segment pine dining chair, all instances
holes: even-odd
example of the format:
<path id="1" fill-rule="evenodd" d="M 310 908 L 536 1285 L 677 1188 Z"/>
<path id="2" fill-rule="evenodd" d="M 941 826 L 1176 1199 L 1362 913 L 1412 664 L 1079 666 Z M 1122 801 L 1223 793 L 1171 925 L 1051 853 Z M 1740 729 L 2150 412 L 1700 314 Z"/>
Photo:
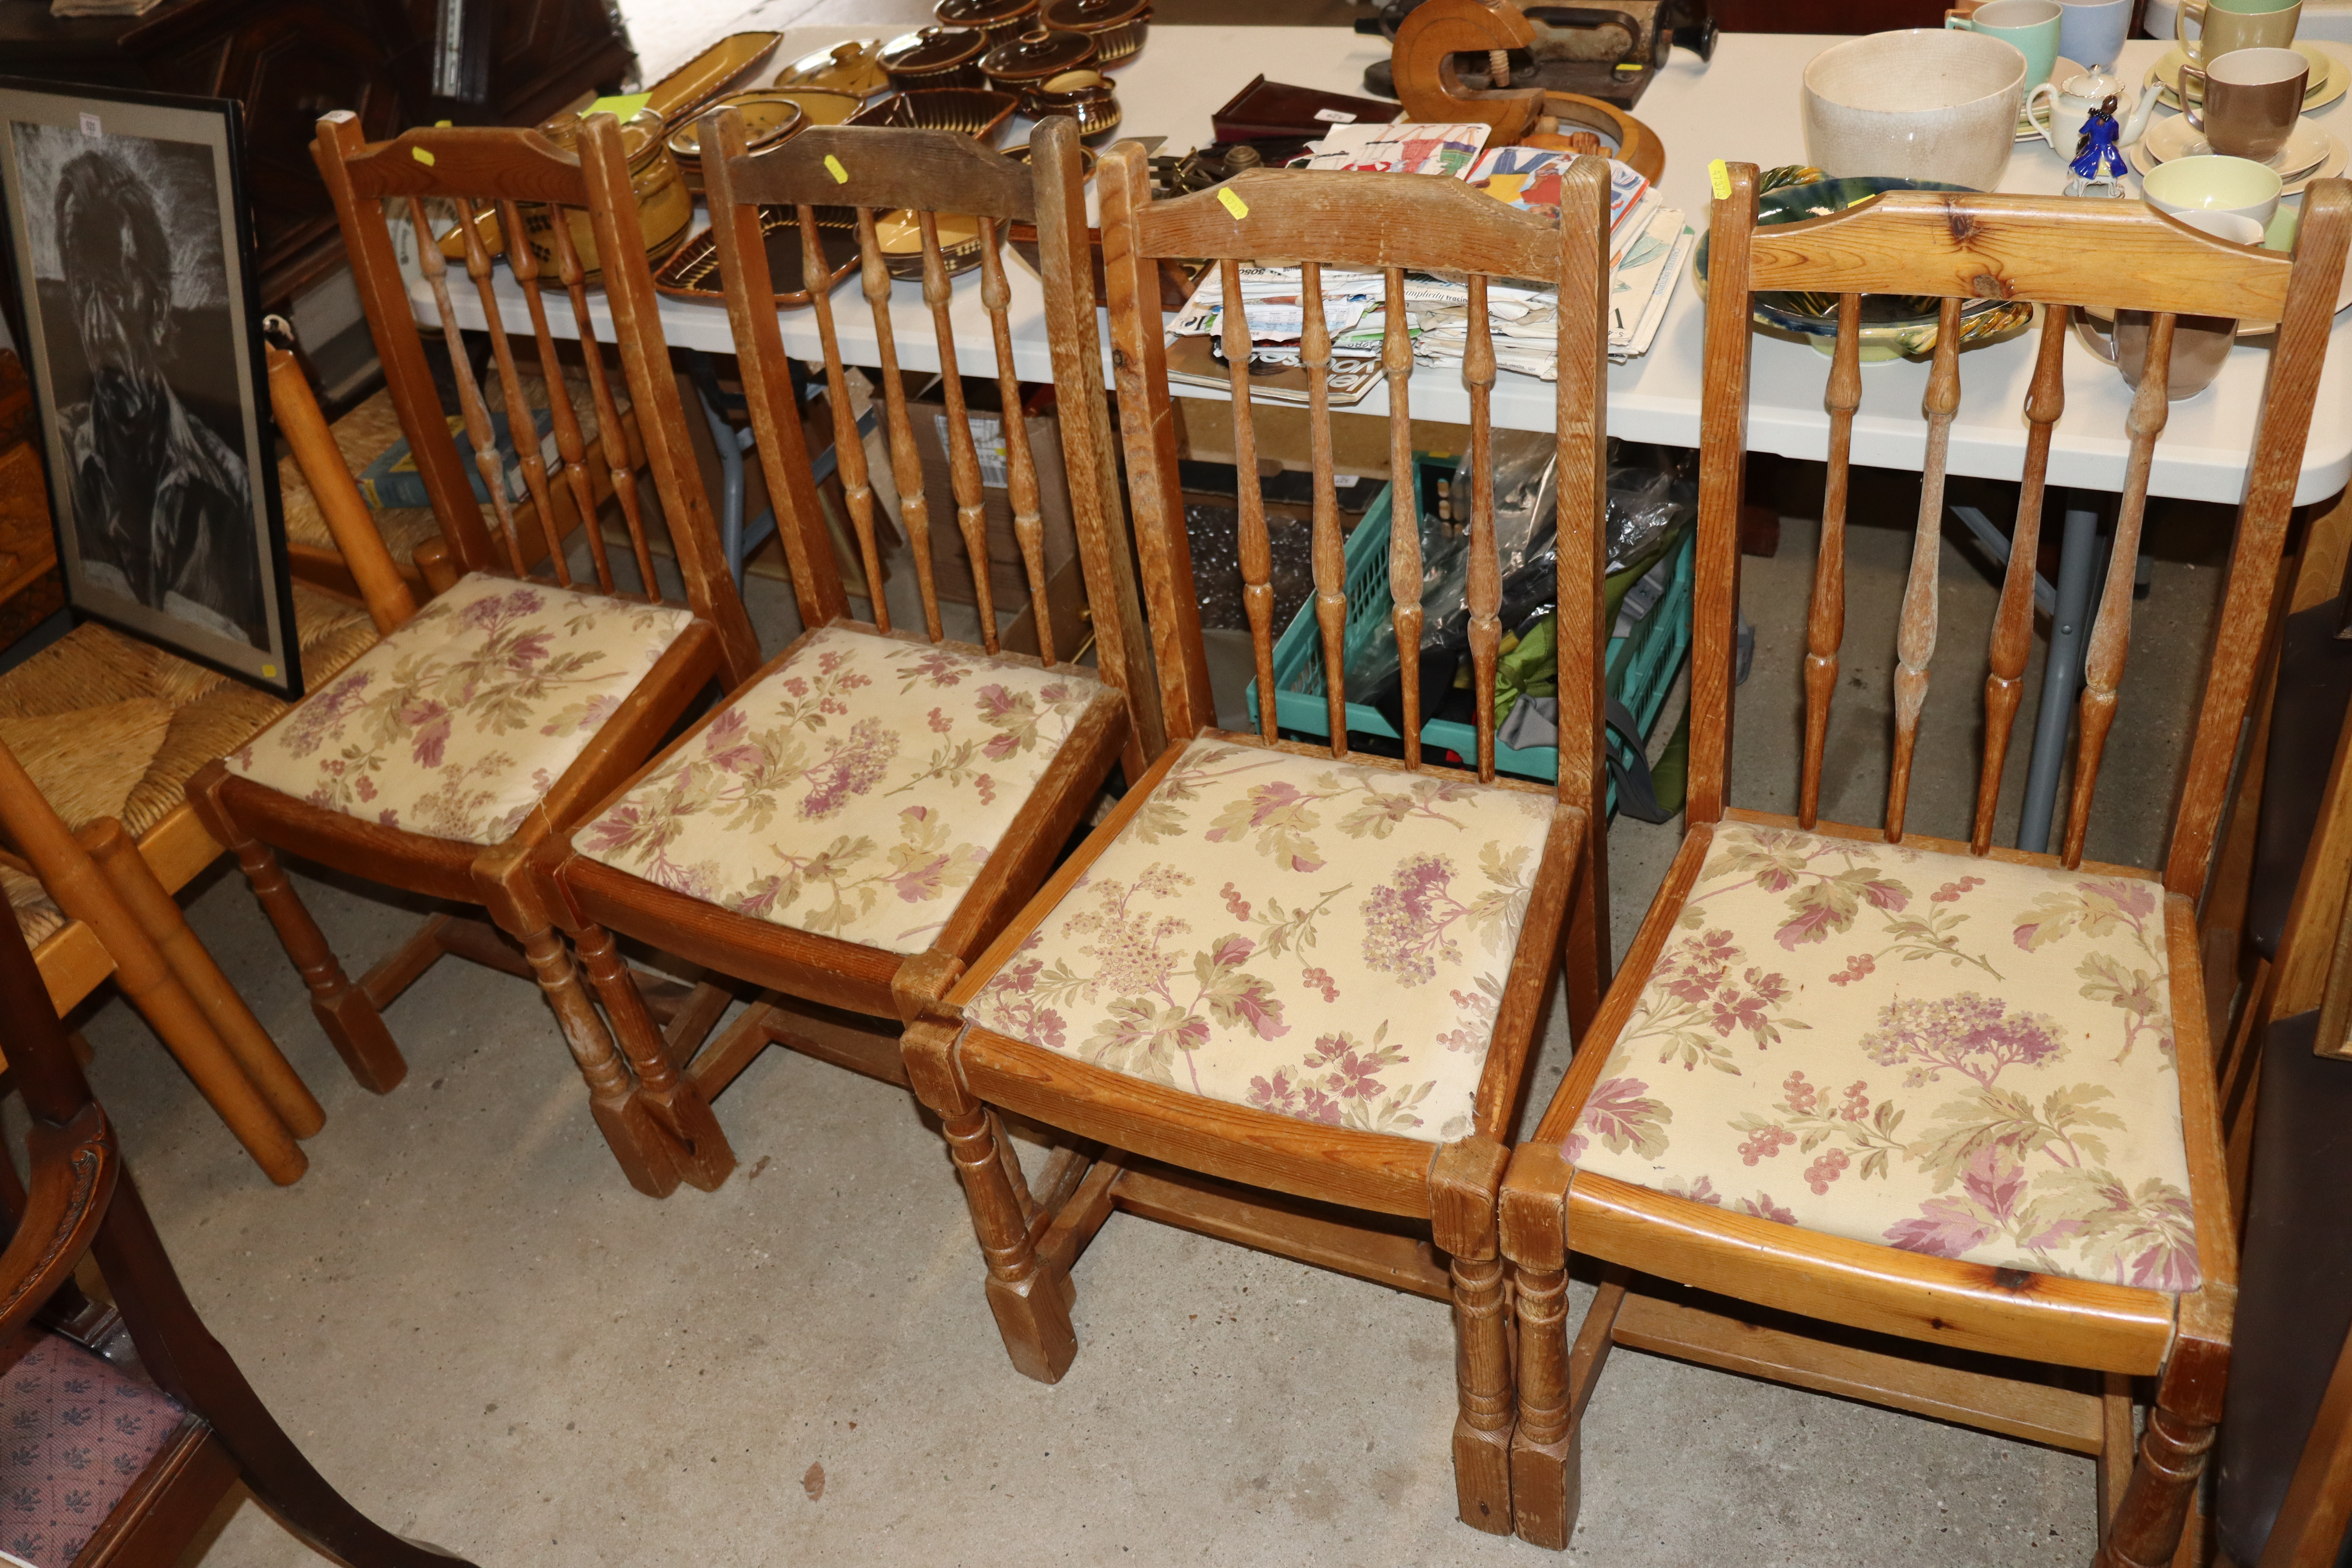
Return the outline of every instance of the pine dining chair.
<path id="1" fill-rule="evenodd" d="M 2293 258 L 2211 239 L 2138 203 L 1900 192 L 1815 221 L 1759 228 L 1754 167 L 1735 163 L 1713 206 L 1687 834 L 1592 1028 L 1535 1134 L 1516 1152 L 1501 1199 L 1503 1247 L 1517 1269 L 1520 1406 L 1512 1462 L 1520 1534 L 1562 1548 L 1576 1518 L 1580 1416 L 1615 1343 L 1928 1415 L 2097 1457 L 2102 1565 L 2170 1563 L 2222 1407 L 2238 1268 L 2196 920 L 2272 601 L 2352 221 L 2352 189 L 2336 181 L 2310 187 Z M 2139 533 L 2163 426 L 2173 334 L 2189 315 L 2278 321 L 2245 493 L 2166 855 L 2154 870 L 2085 860 L 2084 844 L 2126 658 Z M 1835 296 L 1841 325 L 1828 378 L 1830 482 L 1809 616 L 1799 812 L 1783 817 L 1729 804 L 1738 490 L 1748 386 L 1750 295 L 1788 289 Z M 2090 645 L 2069 814 L 2057 856 L 1990 847 L 2031 630 L 2034 554 L 2072 312 L 2092 305 L 2149 312 L 2147 370 L 2128 403 L 2116 539 Z M 2016 539 L 1992 631 L 1982 767 L 1969 841 L 1927 837 L 1906 826 L 1910 778 L 1936 638 L 1942 480 L 1960 388 L 1959 310 L 1973 297 L 2042 306 Z M 1896 639 L 1892 763 L 1883 826 L 1848 826 L 1818 816 L 1843 624 L 1843 548 L 1864 295 L 1936 297 L 1942 322 L 1927 381 L 1925 480 Z M 1571 1347 L 1564 1317 L 1569 1255 L 1599 1260 L 1602 1281 Z M 2133 1379 L 2155 1387 L 2135 1463 Z"/>
<path id="2" fill-rule="evenodd" d="M 1536 1028 L 1566 946 L 1572 1015 L 1597 996 L 1606 947 L 1595 807 L 1602 786 L 1599 680 L 1607 164 L 1583 157 L 1565 174 L 1558 222 L 1515 211 L 1454 182 L 1406 175 L 1260 170 L 1209 192 L 1153 203 L 1142 148 L 1125 142 L 1105 155 L 1099 177 L 1122 436 L 1170 739 L 1150 769 L 1019 917 L 907 1032 L 904 1049 L 916 1092 L 941 1119 L 986 1261 L 985 1294 L 1016 1368 L 1055 1382 L 1076 1355 L 1071 1265 L 1116 1207 L 1450 1300 L 1457 1336 L 1458 1411 L 1453 1447 L 1461 1517 L 1486 1531 L 1510 1531 L 1508 1312 L 1493 1209 Z M 1468 596 L 1478 728 L 1475 772 L 1443 765 L 1418 744 L 1422 695 L 1409 680 L 1402 762 L 1349 750 L 1340 637 L 1349 614 L 1329 432 L 1330 340 L 1320 302 L 1326 268 L 1385 274 L 1385 367 L 1396 490 L 1390 545 L 1399 646 L 1420 647 L 1422 583 L 1408 399 L 1407 268 L 1468 276 L 1467 389 L 1473 489 Z M 1319 746 L 1280 741 L 1270 703 L 1251 736 L 1216 731 L 1182 501 L 1156 268 L 1159 257 L 1214 258 L 1222 270 L 1239 495 L 1238 547 L 1260 692 L 1273 689 L 1268 532 L 1256 488 L 1247 311 L 1238 283 L 1245 259 L 1300 264 L 1313 460 L 1315 590 L 1334 740 Z M 1562 737 L 1557 789 L 1496 777 L 1494 713 L 1500 589 L 1491 479 L 1489 399 L 1496 374 L 1486 287 L 1496 277 L 1557 286 L 1559 586 Z M 1098 1159 L 1058 1159 L 1034 1193 L 1000 1157 L 993 1111 L 1012 1112 L 1102 1148 Z"/>
<path id="3" fill-rule="evenodd" d="M 795 1004 L 836 1010 L 823 1055 L 885 1077 L 900 1078 L 899 1029 L 1032 896 L 1132 739 L 1130 661 L 1144 645 L 1123 539 L 1114 540 L 1116 498 L 1086 252 L 1077 142 L 1067 121 L 1046 120 L 1033 137 L 1028 168 L 950 131 L 821 126 L 757 157 L 746 153 L 739 112 L 721 109 L 708 121 L 706 182 L 742 380 L 805 633 L 545 854 L 570 930 L 614 1025 L 639 1059 L 665 1048 L 610 935 L 628 934 L 769 993 L 690 1063 L 686 1079 L 706 1103 L 770 1043 L 803 1044 L 812 1027 Z M 778 326 L 761 208 L 799 208 L 799 242 L 816 251 L 821 204 L 856 226 L 865 290 L 881 342 L 880 395 L 901 511 L 919 580 L 922 626 L 898 628 L 878 597 L 867 620 L 853 619 L 822 515 Z M 1046 605 L 1037 479 L 1025 442 L 1007 443 L 1008 479 L 1041 648 L 1034 657 L 1001 647 L 987 578 L 979 464 L 949 321 L 948 253 L 977 266 L 1005 408 L 1019 407 L 1003 245 L 1013 221 L 1038 223 L 1066 458 L 1098 658 L 1089 670 L 1056 644 Z M 889 311 L 894 241 L 898 266 L 919 273 L 943 375 L 953 512 L 978 583 L 980 647 L 946 640 L 933 582 L 929 514 Z M 842 476 L 867 584 L 882 581 L 864 449 L 854 424 L 830 296 L 814 295 Z M 704 1152 L 701 1179 L 722 1180 L 732 1155 Z"/>
<path id="4" fill-rule="evenodd" d="M 310 992 L 313 1013 L 364 1084 L 383 1092 L 406 1071 L 378 1009 L 442 952 L 437 922 L 355 984 L 278 864 L 277 847 L 414 894 L 479 908 L 516 943 L 547 995 L 590 1091 L 592 1113 L 634 1186 L 662 1195 L 682 1176 L 667 1149 L 717 1131 L 670 1082 L 666 1060 L 625 1061 L 589 996 L 529 868 L 529 855 L 641 763 L 708 684 L 738 685 L 758 664 L 757 642 L 725 568 L 684 432 L 615 121 L 589 115 L 571 153 L 520 129 L 420 129 L 371 146 L 348 111 L 324 117 L 314 150 L 335 203 L 377 349 L 451 552 L 466 574 L 276 724 L 192 780 L 188 790 L 214 836 L 233 850 Z M 593 581 L 575 582 L 553 530 L 552 487 L 567 486 L 583 515 L 595 515 L 581 437 L 566 397 L 550 399 L 560 463 L 551 472 L 529 441 L 519 460 L 545 538 L 547 575 L 532 575 L 487 408 L 462 355 L 454 356 L 467 435 L 502 525 L 493 540 L 449 442 L 383 213 L 384 197 L 404 196 L 441 324 L 453 339 L 462 328 L 424 202 L 452 201 L 469 278 L 487 324 L 512 429 L 530 429 L 493 264 L 504 259 L 548 386 L 563 385 L 543 283 L 553 273 L 583 345 L 596 343 L 599 315 L 610 321 L 688 604 L 662 602 L 634 473 L 611 478 L 635 550 L 635 588 L 624 587 L 597 527 L 585 528 Z M 583 211 L 602 264 L 604 310 L 591 310 L 577 237 Z M 619 429 L 602 349 L 583 356 L 604 428 Z"/>

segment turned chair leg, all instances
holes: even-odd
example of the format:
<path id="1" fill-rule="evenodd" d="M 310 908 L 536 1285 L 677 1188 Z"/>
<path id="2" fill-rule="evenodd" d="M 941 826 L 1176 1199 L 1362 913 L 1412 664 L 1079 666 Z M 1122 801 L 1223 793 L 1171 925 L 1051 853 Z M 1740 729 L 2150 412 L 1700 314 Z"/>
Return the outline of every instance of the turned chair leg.
<path id="1" fill-rule="evenodd" d="M 2095 1559 L 2095 1568 L 2164 1568 L 2173 1563 L 2219 1424 L 2226 1382 L 2228 1346 L 2208 1339 L 2179 1341 L 2158 1384 L 2157 1404 L 2150 1411 L 2130 1478 Z"/>
<path id="2" fill-rule="evenodd" d="M 701 1190 L 713 1191 L 725 1182 L 738 1162 L 698 1082 L 677 1070 L 663 1036 L 646 1008 L 639 988 L 607 931 L 591 923 L 575 935 L 574 943 L 593 986 L 612 1021 L 620 1047 L 635 1076 L 640 1098 L 674 1139 L 672 1160 L 683 1180 Z"/>
<path id="3" fill-rule="evenodd" d="M 1038 1258 L 1017 1195 L 1004 1172 L 991 1113 L 963 1085 L 951 1059 L 955 1031 L 929 1021 L 917 1021 L 907 1033 L 905 1048 L 910 1081 L 921 1101 L 939 1114 L 986 1264 L 986 1295 L 1008 1353 L 1018 1372 L 1040 1382 L 1057 1383 L 1076 1357 L 1076 1337 L 1070 1316 L 1071 1293 Z"/>
<path id="4" fill-rule="evenodd" d="M 387 1093 L 405 1077 L 407 1066 L 365 990 L 350 980 L 314 920 L 289 882 L 273 849 L 258 840 L 248 837 L 231 846 L 242 870 L 310 992 L 313 1013 L 355 1079 L 374 1093 Z"/>
<path id="5" fill-rule="evenodd" d="M 671 1140 L 656 1122 L 581 983 L 568 951 L 551 928 L 519 938 L 590 1092 L 592 1115 L 632 1186 L 650 1196 L 665 1197 L 674 1191 L 680 1178 Z"/>
<path id="6" fill-rule="evenodd" d="M 1507 1319 L 1508 1307 L 1504 1262 L 1497 1257 L 1479 1259 L 1454 1258 L 1451 1267 L 1455 1331 L 1458 1410 L 1453 1442 L 1459 1515 L 1464 1522 L 1490 1533 L 1509 1534 L 1513 1530 L 1511 1454 L 1515 1414 Z"/>
<path id="7" fill-rule="evenodd" d="M 1568 1274 L 1519 1268 L 1514 1279 L 1517 1326 L 1517 1421 L 1510 1453 L 1511 1490 L 1517 1534 L 1531 1543 L 1555 1550 L 1566 1550 L 1580 1505 L 1579 1435 L 1570 1395 L 1566 1326 Z"/>

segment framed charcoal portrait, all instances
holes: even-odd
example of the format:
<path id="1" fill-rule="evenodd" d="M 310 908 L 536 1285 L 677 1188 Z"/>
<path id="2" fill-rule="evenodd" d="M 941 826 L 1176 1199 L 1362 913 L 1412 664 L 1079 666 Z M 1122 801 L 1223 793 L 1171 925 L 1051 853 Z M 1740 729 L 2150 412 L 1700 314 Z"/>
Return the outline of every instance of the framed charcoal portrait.
<path id="1" fill-rule="evenodd" d="M 60 89 L 0 78 L 0 162 L 15 324 L 37 401 L 67 601 L 75 609 L 291 700 L 302 689 L 259 324 L 249 213 L 242 192 L 239 108 L 236 102 L 76 86 Z"/>

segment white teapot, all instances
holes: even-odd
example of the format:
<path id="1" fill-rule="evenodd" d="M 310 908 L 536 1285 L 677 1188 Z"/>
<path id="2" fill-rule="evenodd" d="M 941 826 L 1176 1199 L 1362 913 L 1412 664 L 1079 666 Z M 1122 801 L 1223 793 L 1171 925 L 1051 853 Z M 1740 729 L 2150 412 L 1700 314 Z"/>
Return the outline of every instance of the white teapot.
<path id="1" fill-rule="evenodd" d="M 2028 122 L 2063 159 L 2072 160 L 2076 154 L 2084 121 L 2110 96 L 2116 97 L 2119 147 L 2128 146 L 2141 136 L 2158 99 L 2153 89 L 2139 98 L 2123 81 L 2100 66 L 2094 66 L 2061 83 L 2043 82 L 2033 88 L 2024 103 Z"/>

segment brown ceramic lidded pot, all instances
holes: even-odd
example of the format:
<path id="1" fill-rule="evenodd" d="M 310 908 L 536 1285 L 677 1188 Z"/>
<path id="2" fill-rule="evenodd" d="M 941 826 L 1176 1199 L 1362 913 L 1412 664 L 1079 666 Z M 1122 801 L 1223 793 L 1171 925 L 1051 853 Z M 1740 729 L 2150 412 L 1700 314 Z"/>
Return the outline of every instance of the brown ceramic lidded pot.
<path id="1" fill-rule="evenodd" d="M 956 88 L 982 88 L 987 85 L 978 66 L 988 47 L 987 36 L 976 31 L 928 26 L 889 41 L 877 57 L 893 87 L 901 91 Z"/>
<path id="2" fill-rule="evenodd" d="M 1097 53 L 1095 41 L 1082 34 L 1052 31 L 1041 21 L 1033 21 L 1019 37 L 992 48 L 981 61 L 981 68 L 992 87 L 1019 95 L 1057 75 L 1094 65 Z"/>
<path id="3" fill-rule="evenodd" d="M 1041 13 L 1046 25 L 1055 29 L 1084 34 L 1094 40 L 1096 47 L 1095 66 L 1103 69 L 1124 63 L 1142 48 L 1151 14 L 1150 0 L 1045 0 Z"/>
<path id="4" fill-rule="evenodd" d="M 948 26 L 976 29 L 986 35 L 991 47 L 1017 37 L 1035 16 L 1038 0 L 940 0 L 933 11 L 940 24 Z"/>

